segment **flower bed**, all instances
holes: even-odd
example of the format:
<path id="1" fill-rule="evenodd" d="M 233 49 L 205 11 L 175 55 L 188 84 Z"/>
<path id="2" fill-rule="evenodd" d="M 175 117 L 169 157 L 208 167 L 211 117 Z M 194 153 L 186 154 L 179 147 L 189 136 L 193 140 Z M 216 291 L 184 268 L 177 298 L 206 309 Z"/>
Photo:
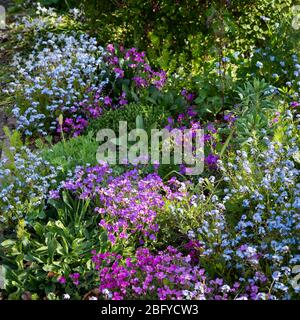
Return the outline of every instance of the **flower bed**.
<path id="1" fill-rule="evenodd" d="M 106 44 L 89 35 L 84 14 L 77 10 L 58 15 L 55 10 L 39 6 L 35 17 L 25 17 L 12 28 L 12 40 L 25 48 L 12 58 L 13 75 L 4 92 L 14 103 L 10 111 L 16 119 L 16 129 L 12 132 L 5 130 L 10 145 L 3 148 L 4 156 L 0 162 L 0 227 L 4 237 L 0 247 L 0 256 L 5 272 L 4 297 L 10 299 L 72 299 L 113 300 L 130 299 L 258 300 L 299 299 L 300 292 L 297 277 L 300 261 L 300 200 L 299 99 L 300 69 L 298 55 L 291 49 L 281 52 L 273 45 L 250 49 L 246 54 L 224 47 L 220 56 L 207 52 L 202 65 L 198 65 L 187 75 L 182 68 L 162 70 L 151 54 L 151 44 L 145 51 L 119 43 Z M 138 154 L 142 147 L 129 138 L 127 148 L 135 151 L 135 160 L 128 164 L 98 160 L 99 130 L 106 129 L 115 132 L 124 121 L 128 121 L 128 127 L 149 136 L 153 129 L 164 129 L 164 133 L 178 132 L 171 144 L 169 163 L 149 162 L 150 157 Z M 189 161 L 175 162 L 175 150 L 189 139 L 195 142 L 200 128 L 204 133 L 199 142 L 203 143 L 203 154 L 193 145 L 191 154 L 203 162 L 204 170 L 193 176 Z M 106 140 L 114 147 L 117 154 L 121 154 L 125 135 Z M 157 145 L 159 151 L 165 150 L 164 140 Z M 143 146 L 151 154 L 152 148 Z M 22 29 L 24 36 L 16 35 Z M 182 135 L 189 129 L 189 135 Z"/>

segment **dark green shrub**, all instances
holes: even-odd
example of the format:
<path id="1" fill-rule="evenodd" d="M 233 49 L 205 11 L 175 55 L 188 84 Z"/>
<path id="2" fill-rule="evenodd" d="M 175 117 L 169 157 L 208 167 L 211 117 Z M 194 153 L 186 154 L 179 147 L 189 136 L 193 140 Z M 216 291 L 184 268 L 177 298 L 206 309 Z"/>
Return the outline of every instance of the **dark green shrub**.
<path id="1" fill-rule="evenodd" d="M 145 105 L 132 103 L 122 108 L 107 111 L 100 117 L 98 119 L 92 120 L 89 126 L 89 130 L 96 133 L 98 130 L 106 128 L 111 129 L 117 134 L 119 129 L 119 121 L 127 121 L 128 131 L 136 128 L 136 120 L 137 116 L 141 116 L 143 119 L 144 127 L 149 133 L 152 128 L 161 128 L 166 123 L 169 113 L 165 111 L 163 107 L 156 105 Z"/>
<path id="2" fill-rule="evenodd" d="M 81 136 L 71 139 L 67 141 L 62 141 L 54 145 L 48 146 L 43 145 L 40 141 L 37 143 L 38 147 L 42 148 L 41 156 L 46 160 L 50 162 L 55 167 L 61 166 L 63 175 L 67 174 L 68 170 L 74 170 L 76 166 L 85 166 L 86 164 L 95 165 L 97 164 L 96 154 L 99 144 L 96 140 L 96 137 L 91 133 L 85 136 Z"/>

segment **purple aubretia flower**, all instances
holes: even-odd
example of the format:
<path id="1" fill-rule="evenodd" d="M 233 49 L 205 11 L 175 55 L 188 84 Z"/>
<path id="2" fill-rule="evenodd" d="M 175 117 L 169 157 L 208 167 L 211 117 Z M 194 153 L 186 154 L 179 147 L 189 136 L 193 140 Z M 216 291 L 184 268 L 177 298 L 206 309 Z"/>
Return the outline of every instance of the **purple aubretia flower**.
<path id="1" fill-rule="evenodd" d="M 73 273 L 75 274 L 70 274 L 69 276 L 72 280 L 74 285 L 78 286 L 80 283 L 79 281 L 80 275 L 79 273 Z"/>
<path id="2" fill-rule="evenodd" d="M 210 169 L 216 169 L 217 167 L 217 162 L 219 159 L 218 155 L 210 154 L 205 158 L 205 163 L 207 164 Z"/>
<path id="3" fill-rule="evenodd" d="M 111 105 L 112 101 L 112 99 L 110 97 L 106 96 L 104 98 L 104 104 L 107 105 Z"/>
<path id="4" fill-rule="evenodd" d="M 65 284 L 66 282 L 66 278 L 64 276 L 60 276 L 57 280 L 60 284 Z"/>

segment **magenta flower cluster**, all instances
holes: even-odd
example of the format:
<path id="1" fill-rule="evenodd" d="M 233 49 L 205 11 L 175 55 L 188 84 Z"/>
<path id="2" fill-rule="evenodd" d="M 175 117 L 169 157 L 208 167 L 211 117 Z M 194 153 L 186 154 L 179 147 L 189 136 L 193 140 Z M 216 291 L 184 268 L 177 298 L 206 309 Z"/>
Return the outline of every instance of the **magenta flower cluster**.
<path id="1" fill-rule="evenodd" d="M 63 122 L 62 126 L 58 126 L 57 131 L 59 133 L 63 132 L 72 134 L 73 137 L 80 135 L 85 129 L 88 125 L 88 121 L 85 119 L 79 116 L 75 118 L 67 118 L 63 120 Z"/>
<path id="2" fill-rule="evenodd" d="M 132 298 L 139 298 L 143 295 L 146 299 L 150 297 L 163 300 L 168 299 L 179 299 L 183 298 L 183 290 L 193 287 L 195 283 L 201 279 L 204 271 L 195 267 L 191 267 L 189 263 L 190 257 L 185 257 L 174 248 L 170 247 L 165 251 L 154 255 L 146 248 L 140 248 L 137 250 L 134 258 L 126 258 L 124 262 L 122 256 L 112 253 L 94 254 L 92 259 L 96 266 L 96 270 L 99 270 L 100 284 L 100 292 L 104 293 L 109 291 L 112 295 L 112 299 L 117 300 Z"/>
<path id="3" fill-rule="evenodd" d="M 117 79 L 130 78 L 134 83 L 137 88 L 146 88 L 152 85 L 159 89 L 163 87 L 166 82 L 167 78 L 166 72 L 162 70 L 158 71 L 153 70 L 150 65 L 146 61 L 145 52 L 140 52 L 135 48 L 131 48 L 127 50 L 120 46 L 115 46 L 110 43 L 107 47 L 108 55 L 107 60 L 109 64 L 110 64 Z M 132 73 L 132 76 L 127 76 Z"/>
<path id="4" fill-rule="evenodd" d="M 268 298 L 259 292 L 259 288 L 258 283 L 264 283 L 266 280 L 264 276 L 257 272 L 256 279 L 251 282 L 244 284 L 236 282 L 231 286 L 227 285 L 223 279 L 217 278 L 210 280 L 207 276 L 205 269 L 192 265 L 190 255 L 185 256 L 174 248 L 170 246 L 165 250 L 154 254 L 147 248 L 139 248 L 133 257 L 124 257 L 115 253 L 99 253 L 93 252 L 92 260 L 99 273 L 100 283 L 99 289 L 104 298 L 116 300 L 129 299 L 151 299 L 170 300 L 187 299 L 210 300 L 223 300 L 234 299 L 245 300 L 252 299 L 256 300 Z"/>
<path id="5" fill-rule="evenodd" d="M 64 110 L 64 118 L 61 126 L 57 118 L 56 132 L 60 134 L 62 132 L 70 136 L 77 136 L 83 133 L 87 127 L 90 119 L 94 119 L 99 117 L 108 109 L 114 109 L 128 104 L 130 98 L 122 86 L 123 80 L 130 80 L 136 91 L 153 86 L 161 90 L 167 79 L 166 72 L 162 70 L 158 71 L 153 70 L 150 65 L 146 62 L 145 52 L 138 52 L 136 48 L 126 50 L 121 46 L 115 48 L 113 45 L 108 45 L 106 55 L 107 70 L 105 72 L 107 76 L 106 81 L 103 81 L 99 87 L 89 88 L 86 91 L 82 99 L 73 103 L 71 107 Z M 116 82 L 120 79 L 120 83 Z"/>
<path id="6" fill-rule="evenodd" d="M 63 132 L 70 136 L 77 136 L 83 133 L 87 127 L 90 119 L 94 119 L 98 118 L 107 110 L 113 108 L 117 108 L 128 104 L 127 96 L 125 91 L 122 91 L 120 95 L 110 97 L 108 92 L 106 92 L 105 87 L 100 87 L 95 90 L 89 89 L 85 98 L 79 102 L 74 104 L 68 111 L 68 115 L 63 119 L 62 125 L 59 124 L 59 120 L 57 118 L 57 128 L 56 132 L 59 133 Z"/>
<path id="7" fill-rule="evenodd" d="M 80 199 L 93 199 L 101 187 L 101 183 L 105 181 L 110 173 L 112 172 L 107 163 L 103 163 L 92 167 L 87 167 L 85 168 L 81 167 L 77 167 L 74 174 L 74 177 L 62 183 L 62 188 L 69 191 L 76 192 L 77 197 Z"/>
<path id="8" fill-rule="evenodd" d="M 80 284 L 80 273 L 76 272 L 77 273 L 73 273 L 69 274 L 69 277 L 74 285 L 77 286 L 81 285 Z M 57 278 L 57 282 L 63 285 L 66 285 L 67 283 L 67 278 L 64 276 L 60 276 Z"/>

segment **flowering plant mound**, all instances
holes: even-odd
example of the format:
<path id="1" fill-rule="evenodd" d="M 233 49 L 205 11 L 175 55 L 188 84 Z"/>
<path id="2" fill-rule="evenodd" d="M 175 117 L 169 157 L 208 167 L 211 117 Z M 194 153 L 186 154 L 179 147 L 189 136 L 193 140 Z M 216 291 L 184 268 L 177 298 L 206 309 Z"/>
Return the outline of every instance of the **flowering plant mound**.
<path id="1" fill-rule="evenodd" d="M 146 88 L 152 85 L 159 89 L 163 87 L 167 79 L 166 72 L 162 70 L 158 71 L 154 71 L 151 67 L 146 61 L 145 52 L 138 52 L 136 48 L 132 48 L 127 50 L 122 46 L 115 46 L 110 43 L 107 47 L 108 55 L 106 59 L 118 79 L 122 79 L 126 78 L 131 80 L 137 88 Z"/>
<path id="2" fill-rule="evenodd" d="M 141 248 L 137 250 L 134 258 L 127 258 L 122 263 L 122 256 L 113 253 L 95 254 L 92 259 L 96 266 L 96 270 L 99 270 L 100 284 L 100 292 L 105 295 L 107 299 L 119 300 L 124 298 L 131 299 L 140 296 L 146 298 L 163 299 L 181 299 L 184 297 L 183 290 L 189 288 L 194 287 L 197 282 L 202 280 L 203 270 L 189 266 L 190 256 L 185 257 L 174 248 L 169 247 L 166 251 L 154 255 L 146 248 Z"/>
<path id="3" fill-rule="evenodd" d="M 202 268 L 190 265 L 191 259 L 190 255 L 185 256 L 174 248 L 169 246 L 165 251 L 161 251 L 156 254 L 151 253 L 149 249 L 145 248 L 139 248 L 136 252 L 134 257 L 124 258 L 120 255 L 112 253 L 95 254 L 92 259 L 99 273 L 100 281 L 100 292 L 104 298 L 116 300 L 127 299 L 157 299 L 164 300 L 169 299 L 173 300 L 184 299 L 211 300 L 244 299 L 250 298 L 251 289 L 258 288 L 253 284 L 249 284 L 244 294 L 240 294 L 240 284 L 237 282 L 231 287 L 221 279 L 210 280 L 207 276 L 206 271 Z M 256 289 L 256 298 L 264 297 Z M 260 278 L 258 272 L 256 277 Z"/>
<path id="4" fill-rule="evenodd" d="M 300 225 L 299 206 L 299 171 L 294 158 L 300 151 L 294 139 L 288 140 L 284 146 L 270 141 L 266 137 L 267 149 L 263 151 L 252 149 L 251 155 L 244 151 L 237 151 L 234 163 L 223 164 L 219 161 L 219 165 L 225 176 L 224 180 L 231 186 L 224 190 L 225 194 L 221 204 L 216 204 L 214 210 L 207 211 L 204 215 L 202 222 L 197 231 L 189 233 L 189 238 L 201 241 L 200 250 L 198 244 L 192 248 L 201 252 L 200 261 L 206 266 L 215 259 L 232 270 L 232 277 L 236 277 L 239 281 L 251 283 L 256 279 L 255 272 L 263 273 L 265 286 L 274 296 L 289 299 L 290 295 L 297 293 L 297 288 L 291 287 L 291 267 L 299 262 L 299 247 L 300 243 L 299 230 Z M 259 162 L 253 162 L 252 156 Z"/>
<path id="5" fill-rule="evenodd" d="M 105 50 L 97 44 L 96 39 L 85 35 L 74 32 L 70 35 L 49 32 L 45 35 L 38 37 L 29 56 L 22 56 L 18 53 L 14 56 L 12 66 L 16 69 L 16 73 L 9 85 L 8 93 L 16 95 L 15 106 L 12 111 L 17 121 L 17 129 L 23 132 L 28 136 L 42 135 L 46 136 L 49 132 L 53 135 L 57 133 L 76 136 L 82 133 L 88 125 L 89 119 L 98 118 L 107 109 L 120 107 L 128 104 L 128 99 L 134 100 L 138 91 L 153 86 L 160 90 L 166 81 L 166 73 L 162 71 L 156 72 L 145 62 L 145 53 L 140 53 L 134 48 L 126 50 L 121 47 L 118 51 L 111 44 Z"/>
<path id="6" fill-rule="evenodd" d="M 78 36 L 74 35 L 56 35 L 49 32 L 45 38 L 38 39 L 31 54 L 27 57 L 22 57 L 19 55 L 15 55 L 13 65 L 17 70 L 17 76 L 14 77 L 14 81 L 10 83 L 10 92 L 17 95 L 15 108 L 12 110 L 17 120 L 17 129 L 23 131 L 27 135 L 31 135 L 34 133 L 45 135 L 50 131 L 56 129 L 58 115 L 63 114 L 65 118 L 69 117 L 73 118 L 75 129 L 80 131 L 85 128 L 86 124 L 82 119 L 82 115 L 77 111 L 78 108 L 76 104 L 82 100 L 88 98 L 90 94 L 106 84 L 103 62 L 103 58 L 104 50 L 96 44 L 96 40 L 85 35 Z"/>
<path id="7" fill-rule="evenodd" d="M 6 150 L 7 156 L 0 161 L 0 183 L 1 187 L 0 194 L 0 209 L 1 211 L 0 220 L 3 225 L 4 226 L 12 223 L 14 225 L 19 219 L 24 218 L 30 213 L 44 207 L 47 196 L 48 190 L 55 186 L 58 168 L 53 167 L 49 163 L 26 147 L 24 146 L 18 148 L 12 147 L 8 150 Z"/>
<path id="8" fill-rule="evenodd" d="M 191 129 L 191 134 L 193 138 L 195 138 L 197 129 L 204 129 L 204 136 L 201 138 L 205 150 L 204 162 L 208 169 L 214 171 L 217 167 L 217 163 L 219 159 L 218 155 L 221 151 L 223 146 L 235 123 L 236 117 L 232 112 L 228 112 L 223 116 L 223 120 L 216 120 L 213 122 L 200 121 L 200 115 L 196 108 L 194 102 L 196 95 L 187 91 L 185 88 L 180 92 L 188 105 L 186 111 L 187 112 L 182 112 L 173 117 L 168 117 L 168 125 L 164 128 L 170 131 L 175 129 L 179 130 L 183 133 L 185 129 Z M 185 164 L 180 164 L 180 171 L 183 175 L 189 172 L 189 167 Z M 176 139 L 175 144 L 182 144 L 181 139 Z M 193 145 L 193 151 L 195 151 L 195 147 Z"/>
<path id="9" fill-rule="evenodd" d="M 60 199 L 60 189 L 70 191 L 79 199 L 93 201 L 91 205 L 94 211 L 101 215 L 101 220 L 99 225 L 107 231 L 109 240 L 114 243 L 119 239 L 128 239 L 129 236 L 133 237 L 141 244 L 148 240 L 155 240 L 158 227 L 156 220 L 157 213 L 164 205 L 166 201 L 179 197 L 185 194 L 185 190 L 177 190 L 176 183 L 173 178 L 171 185 L 164 184 L 161 178 L 155 173 L 141 177 L 137 169 L 126 172 L 118 177 L 114 177 L 110 175 L 112 171 L 106 163 L 94 167 L 78 168 L 75 172 L 75 176 L 67 181 L 63 182 L 59 190 L 50 190 L 50 197 L 53 199 Z"/>

